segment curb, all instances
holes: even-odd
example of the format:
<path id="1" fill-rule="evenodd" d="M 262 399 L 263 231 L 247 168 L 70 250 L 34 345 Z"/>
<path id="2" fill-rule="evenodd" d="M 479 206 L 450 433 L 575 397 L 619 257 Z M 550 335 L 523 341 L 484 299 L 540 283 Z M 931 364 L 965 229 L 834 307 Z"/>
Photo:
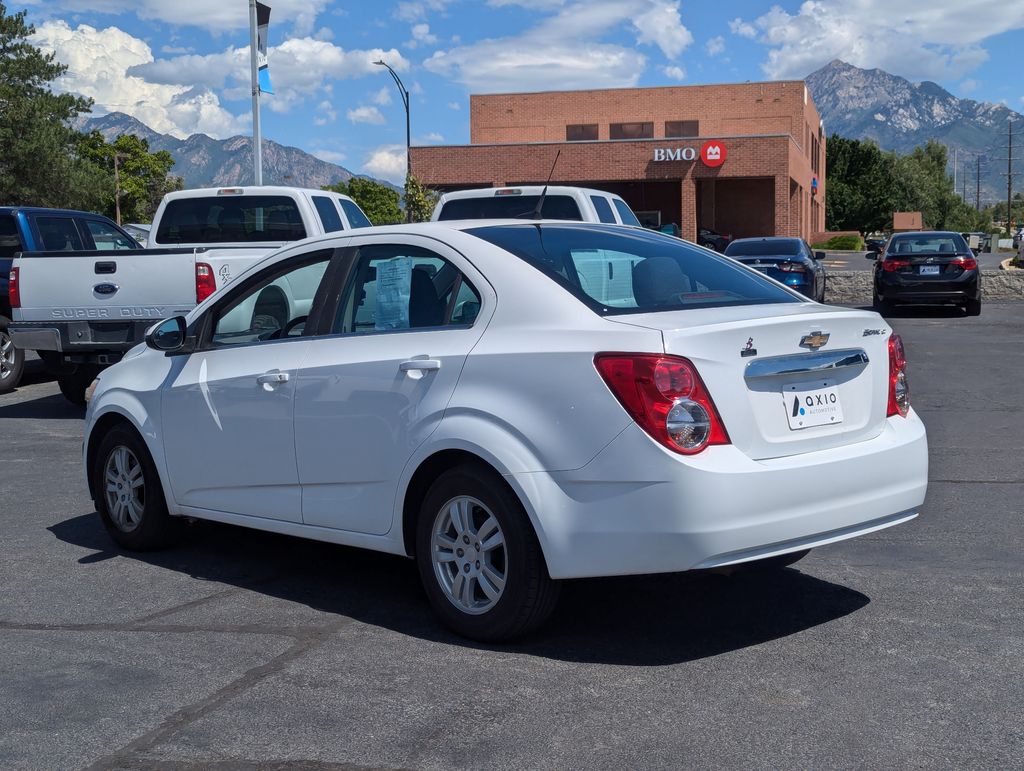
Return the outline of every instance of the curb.
<path id="1" fill-rule="evenodd" d="M 1000 269 L 1005 270 L 1012 271 L 1016 271 L 1023 269 L 1016 267 L 1011 264 L 1014 261 L 1015 257 L 1010 257 L 1005 260 L 1001 261 L 1000 265 Z"/>

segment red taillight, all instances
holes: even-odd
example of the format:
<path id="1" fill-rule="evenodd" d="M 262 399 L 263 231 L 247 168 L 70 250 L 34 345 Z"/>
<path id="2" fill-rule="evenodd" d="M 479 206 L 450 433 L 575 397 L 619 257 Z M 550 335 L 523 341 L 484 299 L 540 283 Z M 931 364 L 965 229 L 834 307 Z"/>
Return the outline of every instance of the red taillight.
<path id="1" fill-rule="evenodd" d="M 778 264 L 778 268 L 783 272 L 800 273 L 806 272 L 806 268 L 803 264 L 794 262 L 783 262 Z"/>
<path id="2" fill-rule="evenodd" d="M 729 438 L 715 406 L 693 364 L 684 358 L 652 354 L 602 353 L 595 356 L 595 367 L 613 393 L 633 419 L 653 438 L 672 451 L 689 455 L 700 452 L 710 445 L 729 444 Z"/>
<path id="3" fill-rule="evenodd" d="M 956 262 L 954 264 L 958 265 L 963 270 L 973 270 L 977 269 L 978 265 L 976 258 L 967 256 L 962 256 L 957 258 Z"/>
<path id="4" fill-rule="evenodd" d="M 888 340 L 889 366 L 889 380 L 887 417 L 898 415 L 906 418 L 910 407 L 910 391 L 906 368 L 907 364 L 901 337 L 894 333 Z"/>
<path id="5" fill-rule="evenodd" d="M 196 263 L 195 268 L 195 282 L 196 300 L 197 304 L 202 302 L 216 290 L 216 285 L 215 278 L 212 267 L 208 264 L 204 263 Z"/>
<path id="6" fill-rule="evenodd" d="M 905 268 L 910 266 L 910 261 L 905 259 L 887 259 L 882 261 L 882 270 L 886 272 L 895 272 L 901 268 Z"/>
<path id="7" fill-rule="evenodd" d="M 14 267 L 10 269 L 8 290 L 10 308 L 21 308 L 19 277 L 19 268 Z"/>

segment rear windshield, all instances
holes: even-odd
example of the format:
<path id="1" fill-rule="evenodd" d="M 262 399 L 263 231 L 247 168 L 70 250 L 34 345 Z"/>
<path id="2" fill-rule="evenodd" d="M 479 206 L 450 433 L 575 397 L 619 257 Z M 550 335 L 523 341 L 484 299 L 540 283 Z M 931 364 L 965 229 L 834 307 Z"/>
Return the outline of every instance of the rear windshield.
<path id="1" fill-rule="evenodd" d="M 306 238 L 306 232 L 296 203 L 292 198 L 284 196 L 241 196 L 214 196 L 178 199 L 168 203 L 161 218 L 156 238 L 157 243 L 235 243 L 291 241 Z"/>
<path id="2" fill-rule="evenodd" d="M 943 234 L 941 235 L 916 235 L 894 236 L 887 252 L 893 254 L 923 254 L 968 252 L 968 246 L 960 234 Z"/>
<path id="3" fill-rule="evenodd" d="M 636 231 L 604 226 L 510 225 L 475 228 L 467 232 L 504 249 L 527 262 L 560 285 L 599 314 L 608 315 L 754 304 L 802 302 L 800 298 L 757 273 L 680 240 L 647 231 Z"/>
<path id="4" fill-rule="evenodd" d="M 771 256 L 780 255 L 791 256 L 800 254 L 800 246 L 798 241 L 786 239 L 765 241 L 761 240 L 749 241 L 735 241 L 729 244 L 724 253 L 729 256 Z"/>
<path id="5" fill-rule="evenodd" d="M 449 221 L 454 220 L 532 218 L 539 199 L 540 195 L 515 195 L 497 196 L 489 195 L 488 197 L 460 198 L 449 200 L 443 206 L 439 215 L 439 220 Z M 543 203 L 541 215 L 543 219 L 552 219 L 581 221 L 583 218 L 576 202 L 572 197 L 561 195 L 546 195 Z"/>

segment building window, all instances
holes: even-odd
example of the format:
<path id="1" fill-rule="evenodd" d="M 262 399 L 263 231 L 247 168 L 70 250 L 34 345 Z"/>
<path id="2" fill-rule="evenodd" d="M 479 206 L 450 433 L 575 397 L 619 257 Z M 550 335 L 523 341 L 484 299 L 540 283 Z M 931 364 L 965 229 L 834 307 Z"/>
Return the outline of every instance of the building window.
<path id="1" fill-rule="evenodd" d="M 575 124 L 566 126 L 566 141 L 572 142 L 575 141 L 589 141 L 598 139 L 598 124 Z"/>
<path id="2" fill-rule="evenodd" d="M 653 122 L 635 122 L 633 123 L 616 123 L 610 124 L 610 139 L 614 140 L 619 139 L 640 139 L 653 138 Z"/>
<path id="3" fill-rule="evenodd" d="M 693 120 L 686 120 L 684 121 L 667 121 L 665 124 L 665 138 L 695 137 L 699 136 L 699 121 Z"/>

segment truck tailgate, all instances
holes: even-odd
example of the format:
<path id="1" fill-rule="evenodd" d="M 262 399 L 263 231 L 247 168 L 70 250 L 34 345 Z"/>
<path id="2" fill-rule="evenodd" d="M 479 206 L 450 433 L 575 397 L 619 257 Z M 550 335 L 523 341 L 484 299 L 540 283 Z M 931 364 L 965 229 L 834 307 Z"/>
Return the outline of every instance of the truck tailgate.
<path id="1" fill-rule="evenodd" d="M 14 312 L 16 320 L 27 322 L 74 320 L 105 320 L 160 319 L 187 312 L 195 305 L 195 249 L 158 249 L 81 252 L 26 252 L 15 258 L 13 266 L 19 270 L 21 309 Z"/>

